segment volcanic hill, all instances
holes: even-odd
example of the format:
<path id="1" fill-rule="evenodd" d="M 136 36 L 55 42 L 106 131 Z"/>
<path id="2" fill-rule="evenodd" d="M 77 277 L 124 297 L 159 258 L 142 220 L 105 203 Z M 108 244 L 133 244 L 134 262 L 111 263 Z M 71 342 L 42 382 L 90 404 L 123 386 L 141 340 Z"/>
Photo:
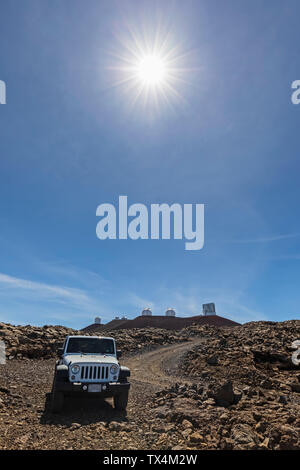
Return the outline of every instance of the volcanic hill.
<path id="1" fill-rule="evenodd" d="M 200 315 L 189 317 L 171 317 L 160 315 L 150 316 L 142 316 L 142 315 L 130 320 L 124 319 L 116 319 L 106 324 L 92 324 L 82 329 L 83 332 L 87 332 L 89 333 L 107 330 L 142 328 L 155 328 L 173 330 L 179 330 L 193 324 L 202 325 L 208 325 L 218 327 L 229 327 L 238 326 L 241 324 L 217 315 L 205 315 L 207 316 Z"/>

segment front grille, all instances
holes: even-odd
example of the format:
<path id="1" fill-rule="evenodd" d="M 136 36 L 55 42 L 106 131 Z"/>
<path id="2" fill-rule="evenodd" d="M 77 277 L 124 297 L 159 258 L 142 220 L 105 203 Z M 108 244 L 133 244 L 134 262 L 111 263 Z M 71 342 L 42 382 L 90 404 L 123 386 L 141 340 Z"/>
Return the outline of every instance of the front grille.
<path id="1" fill-rule="evenodd" d="M 107 380 L 109 375 L 109 366 L 93 365 L 89 365 L 87 366 L 81 366 L 81 379 L 84 380 L 98 380 L 96 381 L 103 380 Z"/>

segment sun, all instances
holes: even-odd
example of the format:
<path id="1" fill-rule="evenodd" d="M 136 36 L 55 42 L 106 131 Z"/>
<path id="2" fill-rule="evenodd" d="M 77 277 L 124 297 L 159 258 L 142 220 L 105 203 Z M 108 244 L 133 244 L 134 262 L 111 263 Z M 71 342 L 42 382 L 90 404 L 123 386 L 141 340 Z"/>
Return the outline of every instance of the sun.
<path id="1" fill-rule="evenodd" d="M 153 87 L 157 86 L 161 86 L 166 78 L 167 74 L 167 65 L 165 61 L 159 55 L 152 54 L 142 57 L 137 66 L 137 77 L 145 86 L 149 86 Z"/>
<path id="2" fill-rule="evenodd" d="M 161 109 L 162 105 L 165 104 L 173 106 L 177 101 L 184 102 L 181 92 L 185 84 L 188 71 L 186 61 L 186 53 L 181 45 L 175 43 L 174 38 L 167 30 L 157 29 L 153 28 L 152 31 L 138 31 L 130 29 L 119 36 L 114 48 L 110 54 L 113 61 L 109 68 L 115 75 L 115 81 L 112 80 L 112 86 L 117 87 L 122 87 L 124 91 L 124 96 L 128 97 L 130 110 L 140 103 L 143 107 Z"/>

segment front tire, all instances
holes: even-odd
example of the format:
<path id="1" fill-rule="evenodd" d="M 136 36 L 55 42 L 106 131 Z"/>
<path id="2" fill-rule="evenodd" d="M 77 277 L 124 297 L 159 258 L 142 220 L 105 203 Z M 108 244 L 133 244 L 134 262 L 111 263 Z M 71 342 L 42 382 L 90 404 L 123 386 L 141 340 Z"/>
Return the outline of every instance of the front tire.
<path id="1" fill-rule="evenodd" d="M 114 406 L 116 410 L 121 411 L 125 411 L 127 407 L 128 401 L 128 390 L 114 396 Z"/>

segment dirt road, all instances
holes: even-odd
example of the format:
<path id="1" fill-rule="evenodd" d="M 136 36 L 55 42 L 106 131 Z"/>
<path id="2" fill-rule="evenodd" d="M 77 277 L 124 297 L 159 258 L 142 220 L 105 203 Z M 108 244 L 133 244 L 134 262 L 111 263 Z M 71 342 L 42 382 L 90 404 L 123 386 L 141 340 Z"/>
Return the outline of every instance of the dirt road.
<path id="1" fill-rule="evenodd" d="M 174 345 L 162 347 L 150 352 L 137 356 L 135 356 L 126 362 L 131 370 L 132 379 L 135 383 L 144 384 L 142 385 L 150 384 L 153 386 L 161 387 L 169 385 L 175 382 L 183 382 L 183 381 L 180 377 L 176 375 L 178 362 L 185 352 L 204 341 L 200 339 Z M 184 383 L 188 383 L 188 379 L 184 378 Z"/>
<path id="2" fill-rule="evenodd" d="M 181 356 L 201 340 L 176 344 L 128 358 L 124 358 L 122 362 L 130 367 L 132 371 L 130 397 L 126 415 L 114 410 L 110 401 L 83 400 L 73 399 L 66 402 L 63 412 L 59 415 L 53 415 L 45 407 L 45 396 L 50 393 L 55 360 L 13 360 L 0 367 L 0 449 L 153 449 L 162 447 L 159 441 L 161 430 L 157 428 L 158 423 L 152 405 L 155 392 L 164 387 L 176 382 L 180 382 L 181 378 L 176 376 L 176 365 Z M 176 433 L 170 431 L 169 448 L 175 447 L 177 441 Z"/>

